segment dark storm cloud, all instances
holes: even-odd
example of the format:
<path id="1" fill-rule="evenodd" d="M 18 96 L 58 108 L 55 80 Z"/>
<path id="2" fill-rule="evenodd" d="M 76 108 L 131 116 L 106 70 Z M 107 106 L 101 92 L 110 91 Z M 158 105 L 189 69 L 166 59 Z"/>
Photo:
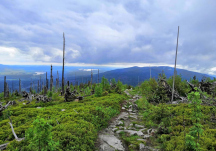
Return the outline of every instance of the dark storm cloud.
<path id="1" fill-rule="evenodd" d="M 215 28 L 216 20 L 215 16 L 216 10 L 216 1 L 212 0 L 205 1 L 199 0 L 184 0 L 180 1 L 164 0 L 136 0 L 132 1 L 126 0 L 120 0 L 114 1 L 108 0 L 104 1 L 94 0 L 90 1 L 86 0 L 76 1 L 71 1 L 67 0 L 54 2 L 50 0 L 46 1 L 39 0 L 31 1 L 23 0 L 11 1 L 4 0 L 0 2 L 0 19 L 0 48 L 1 62 L 6 64 L 10 62 L 18 63 L 23 62 L 27 64 L 31 62 L 42 63 L 61 63 L 62 59 L 62 41 L 63 43 L 62 33 L 65 32 L 66 42 L 66 63 L 106 64 L 119 63 L 146 63 L 169 64 L 174 64 L 177 31 L 177 27 L 180 26 L 179 48 L 178 59 L 177 63 L 183 68 L 214 74 L 215 74 L 216 57 L 215 53 L 216 45 L 216 32 Z"/>

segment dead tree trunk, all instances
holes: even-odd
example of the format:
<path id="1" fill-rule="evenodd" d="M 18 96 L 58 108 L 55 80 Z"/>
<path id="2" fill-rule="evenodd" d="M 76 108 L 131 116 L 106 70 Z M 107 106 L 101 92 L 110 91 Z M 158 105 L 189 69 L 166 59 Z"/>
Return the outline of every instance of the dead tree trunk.
<path id="1" fill-rule="evenodd" d="M 50 91 L 52 91 L 53 83 L 52 68 L 52 64 L 51 66 L 51 70 L 50 81 Z"/>
<path id="2" fill-rule="evenodd" d="M 65 37 L 63 32 L 63 63 L 62 76 L 62 95 L 64 95 L 64 65 L 65 51 Z"/>
<path id="3" fill-rule="evenodd" d="M 176 70 L 177 57 L 178 45 L 179 31 L 179 27 L 178 25 L 178 29 L 177 40 L 176 51 L 175 62 L 174 73 L 173 78 L 173 82 L 172 95 L 171 104 L 173 101 L 174 87 L 175 80 Z"/>
<path id="4" fill-rule="evenodd" d="M 6 98 L 6 94 L 7 86 L 6 80 L 6 76 L 4 76 L 4 98 Z"/>
<path id="5" fill-rule="evenodd" d="M 60 88 L 59 78 L 59 74 L 57 70 L 58 82 L 58 88 Z"/>
<path id="6" fill-rule="evenodd" d="M 47 71 L 46 73 L 46 90 L 48 90 L 48 82 L 47 75 Z"/>

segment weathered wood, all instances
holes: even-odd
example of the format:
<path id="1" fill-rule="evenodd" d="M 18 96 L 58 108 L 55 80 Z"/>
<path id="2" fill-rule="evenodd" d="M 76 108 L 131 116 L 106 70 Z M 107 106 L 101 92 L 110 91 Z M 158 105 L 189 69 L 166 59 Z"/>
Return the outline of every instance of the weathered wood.
<path id="1" fill-rule="evenodd" d="M 0 116 L 2 114 L 2 110 L 3 111 L 10 105 L 11 105 L 12 102 L 10 101 L 4 106 L 3 107 L 1 103 L 0 106 Z"/>
<path id="2" fill-rule="evenodd" d="M 171 104 L 173 101 L 174 89 L 175 77 L 177 73 L 175 72 L 177 72 L 176 69 L 177 57 L 178 45 L 179 31 L 179 27 L 178 25 L 178 29 L 177 40 L 176 51 L 175 62 L 174 73 L 173 78 L 173 82 L 172 95 Z"/>
<path id="3" fill-rule="evenodd" d="M 52 66 L 51 64 L 51 69 L 50 82 L 50 91 L 52 91 L 53 85 L 53 81 L 52 70 Z"/>
<path id="4" fill-rule="evenodd" d="M 62 94 L 64 94 L 64 64 L 65 50 L 65 40 L 64 31 L 63 34 L 63 63 L 62 76 Z"/>
<path id="5" fill-rule="evenodd" d="M 7 122 L 10 124 L 12 132 L 14 136 L 17 141 L 21 141 L 25 139 L 26 138 L 18 138 L 15 132 L 13 127 L 11 118 L 9 117 L 10 122 Z M 2 150 L 6 149 L 6 148 L 9 143 L 5 143 L 5 144 L 0 145 L 0 150 Z"/>
<path id="6" fill-rule="evenodd" d="M 6 76 L 4 76 L 4 98 L 6 98 L 6 93 L 7 85 L 6 80 Z"/>
<path id="7" fill-rule="evenodd" d="M 16 140 L 18 140 L 18 138 L 14 130 L 13 126 L 11 122 L 9 122 L 9 123 L 11 127 L 12 132 Z"/>
<path id="8" fill-rule="evenodd" d="M 6 81 L 6 92 L 5 97 L 9 97 L 9 91 L 10 93 L 8 83 Z"/>

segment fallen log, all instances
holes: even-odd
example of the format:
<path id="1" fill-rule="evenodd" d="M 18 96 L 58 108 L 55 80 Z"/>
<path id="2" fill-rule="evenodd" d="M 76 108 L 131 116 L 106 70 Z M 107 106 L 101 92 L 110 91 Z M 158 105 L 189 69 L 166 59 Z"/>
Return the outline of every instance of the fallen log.
<path id="1" fill-rule="evenodd" d="M 0 116 L 2 112 L 3 111 L 10 105 L 11 105 L 11 101 L 10 101 L 4 106 L 0 105 Z"/>
<path id="2" fill-rule="evenodd" d="M 25 139 L 26 138 L 18 138 L 15 132 L 12 124 L 12 121 L 9 116 L 10 123 L 9 121 L 8 123 L 10 124 L 12 132 L 16 140 L 17 141 L 21 141 Z M 6 149 L 6 148 L 9 143 L 10 142 L 0 145 L 0 150 L 2 150 Z"/>

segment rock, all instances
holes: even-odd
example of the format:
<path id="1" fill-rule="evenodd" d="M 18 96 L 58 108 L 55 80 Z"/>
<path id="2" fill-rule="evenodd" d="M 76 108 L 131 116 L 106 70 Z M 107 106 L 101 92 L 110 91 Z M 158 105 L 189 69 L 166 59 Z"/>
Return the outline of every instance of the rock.
<path id="1" fill-rule="evenodd" d="M 142 143 L 140 143 L 139 146 L 139 151 L 156 151 L 158 150 L 151 147 L 147 146 L 146 146 Z"/>
<path id="2" fill-rule="evenodd" d="M 146 139 L 150 137 L 149 133 L 148 135 L 147 133 L 146 136 L 145 134 L 143 138 Z"/>
<path id="3" fill-rule="evenodd" d="M 37 109 L 43 108 L 41 107 L 37 107 Z"/>
<path id="4" fill-rule="evenodd" d="M 125 110 L 125 107 L 122 107 L 122 110 Z"/>
<path id="5" fill-rule="evenodd" d="M 127 133 L 129 133 L 130 136 L 134 135 L 143 136 L 145 135 L 140 131 L 130 130 L 119 130 L 115 133 L 119 133 L 118 134 L 123 131 Z"/>
<path id="6" fill-rule="evenodd" d="M 139 151 L 151 151 L 151 149 L 150 149 L 142 143 L 140 143 L 139 147 Z"/>
<path id="7" fill-rule="evenodd" d="M 138 108 L 137 104 L 133 104 L 132 108 L 134 109 L 132 110 L 138 110 Z"/>
<path id="8" fill-rule="evenodd" d="M 61 109 L 61 111 L 65 111 L 65 109 Z"/>
<path id="9" fill-rule="evenodd" d="M 136 124 L 134 126 L 131 122 L 130 126 L 133 126 L 137 128 L 144 128 L 144 126 Z"/>
<path id="10" fill-rule="evenodd" d="M 107 145 L 104 144 L 107 144 L 111 147 L 108 149 L 114 149 L 113 151 L 117 150 L 119 151 L 123 151 L 125 150 L 122 144 L 122 143 L 116 136 L 112 135 L 99 135 L 99 138 L 105 142 L 106 143 L 104 143 L 99 147 L 103 150 L 101 151 L 110 151 L 108 150 L 107 149 Z"/>
<path id="11" fill-rule="evenodd" d="M 117 129 L 118 131 L 118 128 L 113 128 L 112 131 L 115 132 L 116 132 Z"/>
<path id="12" fill-rule="evenodd" d="M 26 105 L 24 102 L 23 105 Z"/>
<path id="13" fill-rule="evenodd" d="M 123 125 L 125 124 L 121 121 L 120 121 L 115 125 L 118 126 Z"/>

